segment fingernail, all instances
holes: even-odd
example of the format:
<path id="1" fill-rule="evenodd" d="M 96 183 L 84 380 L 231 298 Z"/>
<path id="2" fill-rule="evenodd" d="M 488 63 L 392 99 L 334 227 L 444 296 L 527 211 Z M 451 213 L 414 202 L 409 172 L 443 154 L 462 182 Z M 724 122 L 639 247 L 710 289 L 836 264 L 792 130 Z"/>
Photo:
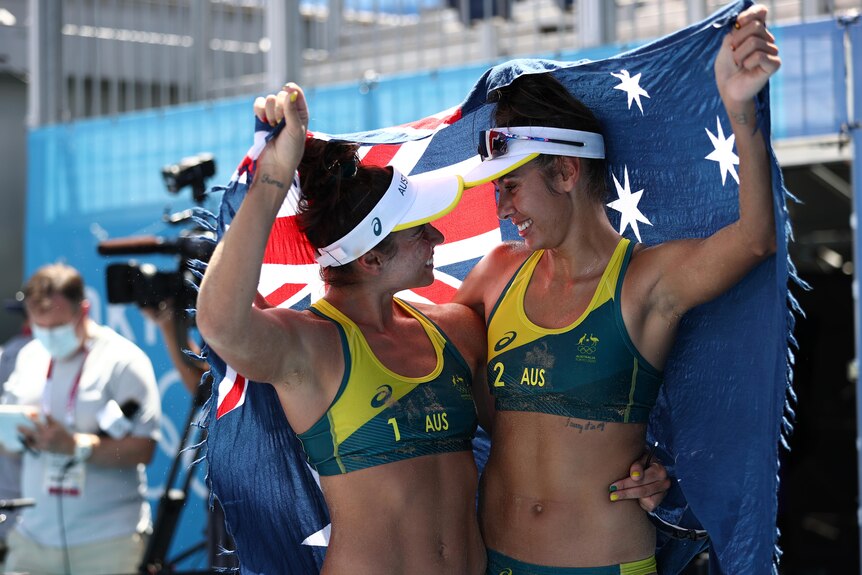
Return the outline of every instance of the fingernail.
<path id="1" fill-rule="evenodd" d="M 631 475 L 632 478 L 637 478 L 641 476 L 641 473 L 636 471 L 633 471 Z"/>
<path id="2" fill-rule="evenodd" d="M 290 96 L 290 102 L 292 102 L 292 103 L 296 101 L 298 96 L 298 92 L 292 92 Z"/>
<path id="3" fill-rule="evenodd" d="M 614 492 L 618 489 L 616 485 L 610 485 L 609 490 L 609 492 Z"/>
<path id="4" fill-rule="evenodd" d="M 616 493 L 614 493 L 610 495 L 610 499 L 612 502 L 615 501 L 619 500 L 619 495 Z"/>
<path id="5" fill-rule="evenodd" d="M 741 26 L 738 21 L 734 23 L 734 28 L 738 30 L 741 29 Z"/>

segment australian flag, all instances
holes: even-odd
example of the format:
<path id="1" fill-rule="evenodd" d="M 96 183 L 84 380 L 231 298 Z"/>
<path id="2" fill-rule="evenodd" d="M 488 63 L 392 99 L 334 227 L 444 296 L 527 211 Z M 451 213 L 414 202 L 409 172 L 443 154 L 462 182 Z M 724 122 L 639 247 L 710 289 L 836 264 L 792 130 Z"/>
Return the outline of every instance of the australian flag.
<path id="1" fill-rule="evenodd" d="M 747 1 L 729 5 L 707 20 L 632 51 L 601 61 L 516 60 L 488 69 L 459 106 L 406 125 L 357 133 L 313 136 L 360 142 L 363 163 L 394 166 L 413 174 L 439 170 L 461 173 L 477 162 L 477 131 L 490 126 L 492 106 L 486 103 L 488 94 L 523 74 L 551 73 L 595 113 L 604 126 L 611 196 L 606 206 L 610 220 L 624 236 L 647 244 L 708 236 L 738 218 L 738 177 L 734 138 L 714 81 L 713 60 L 736 15 L 751 4 Z M 769 142 L 778 251 L 721 298 L 689 312 L 681 324 L 676 345 L 666 367 L 665 382 L 649 423 L 649 441 L 658 441 L 660 458 L 675 478 L 675 485 L 658 514 L 664 519 L 709 532 L 710 573 L 773 573 L 778 556 L 776 527 L 778 452 L 792 425 L 790 374 L 794 303 L 787 284 L 794 277 L 787 253 L 788 227 L 783 180 Z M 286 420 L 271 386 L 247 381 L 211 353 L 209 358 L 216 378 L 208 423 L 209 480 L 225 511 L 229 528 L 236 541 L 243 574 L 317 573 L 325 557 L 330 522 L 318 479 L 305 462 L 298 440 Z M 450 299 L 471 267 L 499 241 L 517 237 L 509 223 L 496 220 L 493 188 L 486 186 L 466 190 L 458 208 L 437 223 L 447 240 L 435 250 L 435 283 L 400 295 L 408 299 L 441 303 Z M 296 191 L 292 190 L 273 227 L 258 288 L 267 305 L 303 308 L 324 294 L 311 248 L 304 242 L 295 225 Z M 222 233 L 247 192 L 257 157 L 271 134 L 268 126 L 258 123 L 254 144 L 225 191 L 219 218 Z M 691 548 L 673 540 L 659 556 L 661 573 L 678 573 L 691 555 Z M 758 127 L 770 141 L 769 95 L 766 89 L 757 97 Z M 475 442 L 480 467 L 488 448 L 486 435 Z"/>

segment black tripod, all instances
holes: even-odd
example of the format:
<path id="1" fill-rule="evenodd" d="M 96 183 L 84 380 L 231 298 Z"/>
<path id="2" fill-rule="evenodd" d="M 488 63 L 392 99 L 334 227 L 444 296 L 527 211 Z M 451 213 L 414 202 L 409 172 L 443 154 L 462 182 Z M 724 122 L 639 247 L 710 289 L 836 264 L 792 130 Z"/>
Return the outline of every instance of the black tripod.
<path id="1" fill-rule="evenodd" d="M 169 560 L 167 555 L 186 500 L 190 485 L 195 473 L 191 471 L 187 473 L 180 488 L 173 488 L 181 467 L 181 461 L 191 434 L 193 419 L 210 394 L 212 380 L 210 376 L 207 381 L 199 387 L 185 424 L 183 435 L 179 448 L 171 466 L 165 485 L 165 490 L 159 502 L 157 514 L 152 535 L 149 540 L 139 571 L 140 575 L 157 575 L 182 573 L 186 575 L 209 575 L 212 571 L 175 571 L 176 564 L 194 554 L 208 548 L 207 537 Z M 198 460 L 204 437 L 195 448 L 194 459 Z"/>

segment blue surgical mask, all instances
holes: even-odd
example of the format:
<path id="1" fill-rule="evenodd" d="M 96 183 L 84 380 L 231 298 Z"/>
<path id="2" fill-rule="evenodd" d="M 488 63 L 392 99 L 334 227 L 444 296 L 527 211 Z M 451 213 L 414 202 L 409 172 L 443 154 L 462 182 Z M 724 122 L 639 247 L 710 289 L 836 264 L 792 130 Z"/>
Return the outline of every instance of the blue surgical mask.
<path id="1" fill-rule="evenodd" d="M 58 359 L 64 359 L 75 353 L 81 346 L 81 341 L 75 331 L 75 321 L 52 328 L 44 328 L 36 325 L 32 325 L 32 331 L 33 335 L 46 349 L 53 358 Z"/>

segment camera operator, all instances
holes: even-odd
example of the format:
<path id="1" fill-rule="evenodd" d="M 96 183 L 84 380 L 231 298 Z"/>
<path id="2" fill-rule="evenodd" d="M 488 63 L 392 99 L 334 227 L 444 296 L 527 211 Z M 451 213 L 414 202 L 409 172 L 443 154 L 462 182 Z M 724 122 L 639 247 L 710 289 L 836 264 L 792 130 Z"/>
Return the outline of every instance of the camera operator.
<path id="1" fill-rule="evenodd" d="M 145 464 L 152 459 L 159 435 L 161 407 L 152 364 L 142 350 L 110 329 L 88 318 L 90 303 L 84 298 L 84 283 L 77 270 L 61 263 L 41 267 L 26 283 L 24 300 L 35 340 L 22 348 L 4 393 L 4 402 L 37 407 L 41 415 L 29 426 L 18 427 L 24 446 L 22 480 L 23 496 L 34 499 L 36 505 L 23 511 L 9 539 L 6 570 L 48 574 L 60 573 L 93 575 L 137 572 L 151 525 L 150 509 L 145 497 L 146 485 Z"/>
<path id="2" fill-rule="evenodd" d="M 161 333 L 172 364 L 177 371 L 184 386 L 194 399 L 200 394 L 204 395 L 204 400 L 209 395 L 200 388 L 202 375 L 209 370 L 209 365 L 204 361 L 195 360 L 185 354 L 183 350 L 188 350 L 197 355 L 202 351 L 192 338 L 188 337 L 190 322 L 184 314 L 176 309 L 172 299 L 166 299 L 153 306 L 139 306 L 142 314 L 155 324 L 159 329 Z"/>

